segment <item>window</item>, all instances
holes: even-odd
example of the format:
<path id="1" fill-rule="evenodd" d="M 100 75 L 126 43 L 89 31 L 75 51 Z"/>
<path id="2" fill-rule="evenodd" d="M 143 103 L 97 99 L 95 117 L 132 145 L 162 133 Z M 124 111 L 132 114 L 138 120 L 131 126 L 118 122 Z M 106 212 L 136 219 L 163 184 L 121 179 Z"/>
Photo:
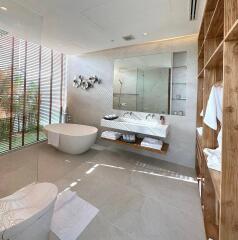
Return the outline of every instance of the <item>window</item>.
<path id="1" fill-rule="evenodd" d="M 10 36 L 7 32 L 0 31 L 0 153 L 1 153 L 47 139 L 43 132 L 43 127 L 50 123 L 57 123 L 62 122 L 62 108 L 64 100 L 65 78 L 65 70 L 66 62 L 65 55 L 52 50 L 27 41 Z"/>

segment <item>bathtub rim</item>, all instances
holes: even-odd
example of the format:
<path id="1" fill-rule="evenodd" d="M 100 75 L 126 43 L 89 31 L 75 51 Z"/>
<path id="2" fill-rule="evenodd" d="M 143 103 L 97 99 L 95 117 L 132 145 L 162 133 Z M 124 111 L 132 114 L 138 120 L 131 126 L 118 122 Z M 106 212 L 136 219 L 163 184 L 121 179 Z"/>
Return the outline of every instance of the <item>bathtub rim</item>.
<path id="1" fill-rule="evenodd" d="M 72 123 L 57 123 L 53 124 L 49 124 L 45 126 L 44 125 L 44 130 L 46 133 L 50 132 L 50 131 L 61 135 L 62 136 L 75 138 L 80 137 L 84 137 L 97 134 L 99 130 L 97 127 L 81 124 L 73 123 Z M 95 131 L 83 134 L 82 133 L 80 134 L 75 135 L 66 133 L 63 133 L 59 131 L 54 131 L 51 129 L 46 129 L 51 126 L 54 125 L 71 125 L 85 127 L 89 128 Z"/>

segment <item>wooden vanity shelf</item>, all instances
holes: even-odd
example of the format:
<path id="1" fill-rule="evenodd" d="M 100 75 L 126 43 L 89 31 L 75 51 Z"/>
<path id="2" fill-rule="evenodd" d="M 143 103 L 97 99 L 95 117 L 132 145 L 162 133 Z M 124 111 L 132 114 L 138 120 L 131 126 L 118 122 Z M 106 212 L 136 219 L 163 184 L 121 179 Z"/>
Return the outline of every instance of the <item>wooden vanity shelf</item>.
<path id="1" fill-rule="evenodd" d="M 197 135 L 196 142 L 196 167 L 199 181 L 201 182 L 201 202 L 203 209 L 205 227 L 207 239 L 220 240 L 238 240 L 238 229 L 237 225 L 238 221 L 238 166 L 237 164 L 238 158 L 237 150 L 238 134 L 234 133 L 237 128 L 238 116 L 237 92 L 238 86 L 238 56 L 237 52 L 238 40 L 238 0 L 207 0 L 198 37 L 198 87 L 197 110 L 197 127 L 203 127 L 203 137 Z M 206 157 L 203 152 L 204 147 L 214 149 L 217 147 L 217 136 L 218 132 L 211 129 L 203 123 L 203 119 L 200 115 L 201 110 L 206 111 L 207 104 L 212 86 L 218 81 L 223 81 L 223 117 L 222 130 L 223 134 L 222 153 L 222 173 L 208 168 Z"/>
<path id="2" fill-rule="evenodd" d="M 144 150 L 149 151 L 155 153 L 164 155 L 167 154 L 169 146 L 169 144 L 165 143 L 163 145 L 162 149 L 160 150 L 150 148 L 146 147 L 140 145 L 143 139 L 139 138 L 136 138 L 136 142 L 134 143 L 128 143 L 122 140 L 122 138 L 117 140 L 113 140 L 101 137 L 101 139 L 112 142 L 116 144 L 119 144 L 129 146 L 133 148 L 141 149 Z"/>

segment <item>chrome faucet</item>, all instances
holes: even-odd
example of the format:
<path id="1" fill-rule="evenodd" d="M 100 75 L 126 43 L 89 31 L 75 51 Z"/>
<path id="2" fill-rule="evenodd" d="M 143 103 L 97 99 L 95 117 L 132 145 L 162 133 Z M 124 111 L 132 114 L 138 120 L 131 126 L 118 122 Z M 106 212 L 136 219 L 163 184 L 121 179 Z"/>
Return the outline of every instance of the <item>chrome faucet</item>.
<path id="1" fill-rule="evenodd" d="M 148 114 L 146 115 L 146 119 L 147 121 L 150 116 L 152 119 L 155 117 L 155 114 Z"/>
<path id="2" fill-rule="evenodd" d="M 129 114 L 131 117 L 132 113 L 133 112 L 125 112 L 123 115 L 123 117 Z"/>
<path id="3" fill-rule="evenodd" d="M 146 116 L 146 120 L 148 120 L 149 117 L 153 117 L 152 116 L 151 114 L 147 114 Z"/>

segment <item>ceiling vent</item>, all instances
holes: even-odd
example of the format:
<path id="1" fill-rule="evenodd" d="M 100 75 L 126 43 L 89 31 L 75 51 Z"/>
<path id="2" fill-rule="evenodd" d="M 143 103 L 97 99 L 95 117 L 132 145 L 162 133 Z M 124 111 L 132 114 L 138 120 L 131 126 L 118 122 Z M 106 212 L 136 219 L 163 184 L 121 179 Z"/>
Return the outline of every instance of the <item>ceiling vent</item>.
<path id="1" fill-rule="evenodd" d="M 135 39 L 136 38 L 132 35 L 129 35 L 121 37 L 126 41 L 130 41 Z"/>
<path id="2" fill-rule="evenodd" d="M 190 21 L 194 21 L 196 19 L 197 5 L 197 0 L 190 0 Z"/>

